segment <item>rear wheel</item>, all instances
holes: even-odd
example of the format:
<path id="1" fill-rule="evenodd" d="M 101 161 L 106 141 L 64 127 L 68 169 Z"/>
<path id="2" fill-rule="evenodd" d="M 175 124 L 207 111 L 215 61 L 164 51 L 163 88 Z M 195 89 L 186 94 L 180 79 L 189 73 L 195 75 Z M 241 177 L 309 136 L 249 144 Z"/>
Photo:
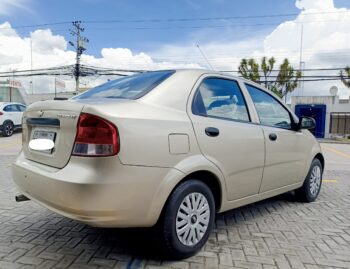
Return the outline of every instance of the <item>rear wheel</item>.
<path id="1" fill-rule="evenodd" d="M 314 159 L 310 167 L 310 169 L 302 187 L 296 190 L 296 193 L 299 198 L 303 201 L 307 202 L 311 202 L 315 201 L 319 194 L 321 188 L 322 180 L 322 176 L 323 168 L 321 163 L 318 159 Z"/>
<path id="2" fill-rule="evenodd" d="M 12 136 L 14 130 L 14 126 L 12 122 L 8 121 L 4 123 L 3 126 L 2 132 L 2 136 L 7 137 Z"/>
<path id="3" fill-rule="evenodd" d="M 164 210 L 160 225 L 161 225 L 162 242 L 165 249 L 165 253 L 168 257 L 177 259 L 189 257 L 199 251 L 207 241 L 214 223 L 215 213 L 215 203 L 213 195 L 208 186 L 202 182 L 197 180 L 188 180 L 178 186 L 170 196 Z"/>

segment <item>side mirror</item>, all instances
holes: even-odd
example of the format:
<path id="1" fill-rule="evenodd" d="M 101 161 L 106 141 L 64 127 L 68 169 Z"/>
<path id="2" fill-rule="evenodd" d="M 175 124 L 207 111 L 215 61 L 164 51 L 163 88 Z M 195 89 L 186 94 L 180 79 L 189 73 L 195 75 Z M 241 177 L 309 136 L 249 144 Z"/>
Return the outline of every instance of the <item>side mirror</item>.
<path id="1" fill-rule="evenodd" d="M 300 117 L 299 122 L 299 129 L 312 129 L 316 127 L 316 122 L 313 118 L 309 117 Z"/>

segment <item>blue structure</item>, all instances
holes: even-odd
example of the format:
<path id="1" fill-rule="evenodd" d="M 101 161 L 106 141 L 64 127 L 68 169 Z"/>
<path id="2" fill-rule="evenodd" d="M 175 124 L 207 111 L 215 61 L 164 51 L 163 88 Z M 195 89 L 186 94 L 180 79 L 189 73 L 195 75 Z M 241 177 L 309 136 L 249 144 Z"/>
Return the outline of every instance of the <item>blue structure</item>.
<path id="1" fill-rule="evenodd" d="M 295 106 L 295 112 L 298 117 L 305 116 L 314 118 L 316 122 L 316 126 L 314 130 L 309 130 L 318 138 L 324 138 L 325 136 L 325 131 L 326 111 L 326 105 L 322 104 L 299 104 Z"/>

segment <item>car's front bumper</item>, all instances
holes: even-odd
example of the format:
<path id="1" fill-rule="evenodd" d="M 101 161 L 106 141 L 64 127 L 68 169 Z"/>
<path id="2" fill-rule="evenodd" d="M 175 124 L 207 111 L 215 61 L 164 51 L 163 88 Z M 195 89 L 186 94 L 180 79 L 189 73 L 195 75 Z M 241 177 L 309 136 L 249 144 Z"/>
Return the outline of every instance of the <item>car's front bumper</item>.
<path id="1" fill-rule="evenodd" d="M 96 158 L 72 157 L 67 165 L 63 169 L 58 169 L 27 160 L 22 152 L 16 159 L 12 166 L 13 178 L 21 193 L 42 205 L 62 215 L 94 226 L 109 227 L 146 227 L 154 225 L 158 218 L 165 198 L 159 199 L 159 192 L 162 181 L 169 177 L 179 177 L 182 173 L 175 169 L 166 168 L 122 165 L 117 157 Z"/>

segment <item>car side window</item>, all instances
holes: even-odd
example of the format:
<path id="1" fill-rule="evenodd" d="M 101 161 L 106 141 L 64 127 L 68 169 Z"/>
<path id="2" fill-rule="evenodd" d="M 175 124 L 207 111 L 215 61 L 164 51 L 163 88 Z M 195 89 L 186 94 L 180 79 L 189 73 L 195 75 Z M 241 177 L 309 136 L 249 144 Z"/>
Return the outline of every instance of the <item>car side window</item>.
<path id="1" fill-rule="evenodd" d="M 206 78 L 200 85 L 195 95 L 192 105 L 192 110 L 193 114 L 205 116 L 214 117 L 233 120 L 246 121 L 250 121 L 250 120 L 246 104 L 244 98 L 237 82 L 233 80 L 218 78 Z"/>
<path id="2" fill-rule="evenodd" d="M 25 112 L 26 107 L 22 105 L 16 105 L 17 109 L 17 111 L 23 112 L 24 110 Z"/>
<path id="3" fill-rule="evenodd" d="M 291 129 L 292 125 L 290 113 L 271 95 L 253 86 L 246 84 L 247 89 L 252 99 L 259 117 L 261 124 L 269 126 L 287 129 Z"/>
<path id="4" fill-rule="evenodd" d="M 13 110 L 12 105 L 8 105 L 4 107 L 3 111 L 8 112 L 13 112 Z"/>
<path id="5" fill-rule="evenodd" d="M 11 111 L 14 112 L 20 112 L 20 110 L 18 106 L 16 105 L 11 105 Z"/>

